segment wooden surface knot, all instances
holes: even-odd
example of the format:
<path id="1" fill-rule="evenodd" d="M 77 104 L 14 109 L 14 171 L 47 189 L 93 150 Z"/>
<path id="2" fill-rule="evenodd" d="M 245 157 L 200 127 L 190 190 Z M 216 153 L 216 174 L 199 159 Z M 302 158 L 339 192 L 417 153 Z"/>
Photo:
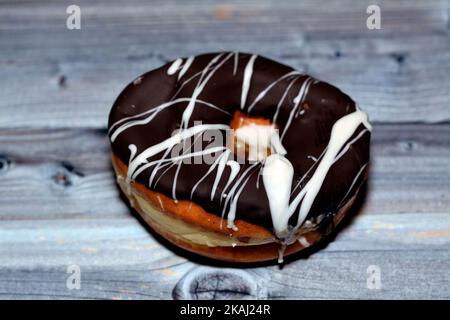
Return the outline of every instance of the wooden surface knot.
<path id="1" fill-rule="evenodd" d="M 73 185 L 74 183 L 74 177 L 78 178 L 79 177 L 84 177 L 84 174 L 76 169 L 72 164 L 66 161 L 62 161 L 60 164 L 60 167 L 57 171 L 52 177 L 55 183 L 64 187 L 69 187 Z"/>
<path id="2" fill-rule="evenodd" d="M 57 83 L 58 81 L 58 86 L 61 88 L 66 88 L 67 86 L 67 77 L 64 75 L 59 75 L 58 78 Z"/>
<path id="3" fill-rule="evenodd" d="M 13 165 L 13 161 L 8 157 L 5 155 L 1 155 L 0 153 L 0 174 L 2 174 L 9 170 L 12 166 Z"/>
<path id="4" fill-rule="evenodd" d="M 417 143 L 413 141 L 403 141 L 399 143 L 399 147 L 402 151 L 407 152 L 411 152 L 415 149 L 417 148 Z"/>
<path id="5" fill-rule="evenodd" d="M 404 63 L 406 58 L 407 58 L 407 54 L 403 53 L 391 53 L 390 55 L 398 64 L 402 64 Z"/>
<path id="6" fill-rule="evenodd" d="M 204 266 L 194 268 L 190 271 L 178 282 L 173 291 L 172 295 L 174 299 L 179 300 L 189 299 L 200 300 L 208 299 L 210 300 L 233 299 L 255 299 L 263 295 L 257 282 L 251 274 L 245 270 L 231 269 L 218 269 Z"/>

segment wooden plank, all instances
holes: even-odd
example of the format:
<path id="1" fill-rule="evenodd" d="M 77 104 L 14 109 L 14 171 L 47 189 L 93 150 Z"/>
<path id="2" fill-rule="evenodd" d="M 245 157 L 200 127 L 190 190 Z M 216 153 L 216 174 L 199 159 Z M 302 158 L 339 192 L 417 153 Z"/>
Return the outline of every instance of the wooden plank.
<path id="1" fill-rule="evenodd" d="M 447 0 L 417 1 L 328 1 L 326 9 L 315 1 L 280 0 L 184 1 L 180 10 L 180 0 L 134 1 L 78 0 L 82 10 L 82 31 L 68 31 L 65 27 L 67 1 L 0 1 L 0 190 L 0 298 L 172 299 L 204 299 L 367 298 L 396 299 L 450 298 L 450 124 L 417 124 L 421 122 L 448 122 L 450 118 L 450 8 Z M 177 57 L 219 50 L 236 50 L 260 53 L 335 84 L 355 98 L 376 123 L 373 134 L 371 172 L 365 195 L 337 233 L 316 248 L 289 259 L 282 268 L 272 264 L 252 265 L 242 268 L 204 260 L 174 248 L 142 225 L 120 198 L 109 159 L 109 147 L 105 129 L 109 108 L 122 87 L 137 75 Z M 380 4 L 382 12 L 382 31 L 370 31 L 365 26 L 365 9 L 370 4 Z M 78 265 L 81 271 L 81 290 L 69 290 L 66 286 L 68 265 Z M 381 289 L 372 290 L 367 287 L 368 269 L 372 264 L 380 268 Z"/>
<path id="2" fill-rule="evenodd" d="M 0 161 L 2 165 L 0 172 L 0 219 L 6 220 L 29 219 L 56 219 L 70 216 L 94 219 L 109 217 L 123 217 L 128 215 L 127 208 L 119 197 L 110 162 L 108 141 L 104 130 L 81 130 L 0 130 Z M 372 147 L 372 164 L 366 199 L 361 211 L 368 214 L 386 214 L 408 212 L 418 212 L 437 213 L 450 211 L 450 125 L 376 125 L 373 132 Z"/>
<path id="3" fill-rule="evenodd" d="M 346 220 L 337 236 L 323 242 L 318 248 L 292 259 L 281 270 L 275 265 L 252 266 L 241 270 L 199 259 L 174 248 L 151 233 L 133 217 L 118 196 L 109 162 L 108 145 L 104 130 L 1 130 L 0 210 L 0 298 L 168 299 L 253 298 L 269 299 L 302 298 L 377 298 L 388 299 L 411 298 L 450 298 L 449 260 L 450 256 L 449 191 L 449 163 L 450 125 L 378 125 L 374 127 L 372 176 L 366 204 L 358 216 Z M 66 285 L 68 265 L 78 265 L 81 271 L 81 290 L 69 290 Z M 377 265 L 381 272 L 381 290 L 367 289 L 367 267 Z"/>
<path id="4" fill-rule="evenodd" d="M 230 265 L 208 262 L 177 250 L 173 250 L 165 242 L 161 243 L 145 230 L 136 220 L 110 219 L 99 221 L 80 219 L 32 221 L 5 221 L 0 225 L 0 298 L 67 298 L 158 299 L 183 298 L 201 299 L 222 298 L 296 299 L 303 298 L 380 298 L 384 299 L 417 298 L 450 298 L 450 292 L 450 222 L 448 214 L 426 214 L 426 223 L 423 214 L 361 215 L 340 232 L 334 241 L 324 243 L 320 251 L 307 252 L 289 260 L 282 269 L 273 264 L 233 269 Z M 69 290 L 66 286 L 68 265 L 77 265 L 81 271 L 81 290 Z M 367 269 L 374 264 L 381 270 L 381 288 L 373 291 L 367 287 Z"/>
<path id="5" fill-rule="evenodd" d="M 372 4 L 379 5 L 385 16 L 383 22 L 386 27 L 401 26 L 403 31 L 410 32 L 412 27 L 415 32 L 433 29 L 446 29 L 448 2 L 444 0 L 417 1 L 413 2 L 407 0 L 385 1 L 378 1 L 331 0 L 326 3 L 328 10 L 324 10 L 324 6 L 312 0 L 299 2 L 295 0 L 282 0 L 278 1 L 268 0 L 232 0 L 225 3 L 220 0 L 211 0 L 207 2 L 200 0 L 191 0 L 183 1 L 183 10 L 180 10 L 180 0 L 158 0 L 150 2 L 143 0 L 133 0 L 125 3 L 120 0 L 96 0 L 92 1 L 80 0 L 78 4 L 84 11 L 87 20 L 91 25 L 99 25 L 98 20 L 89 20 L 90 18 L 103 19 L 110 26 L 115 26 L 124 20 L 124 15 L 132 24 L 138 24 L 174 26 L 181 20 L 190 24 L 194 28 L 198 25 L 214 22 L 216 27 L 221 24 L 246 23 L 258 25 L 272 24 L 278 27 L 280 22 L 293 23 L 315 31 L 323 30 L 328 31 L 353 31 L 362 32 L 355 22 L 359 22 L 366 26 L 366 8 Z M 35 15 L 36 20 L 39 24 L 33 27 L 44 28 L 54 26 L 61 21 L 61 8 L 65 17 L 65 8 L 73 2 L 67 1 L 43 0 L 38 3 L 27 1 L 8 1 L 2 0 L 0 3 L 2 7 L 0 29 L 30 28 L 30 16 Z M 146 30 L 146 32 L 152 32 L 160 30 Z M 19 26 L 13 24 L 17 22 Z"/>
<path id="6" fill-rule="evenodd" d="M 42 4 L 13 2 L 0 3 L 0 79 L 1 109 L 0 128 L 47 127 L 51 128 L 80 127 L 104 128 L 110 107 L 123 86 L 138 75 L 171 59 L 207 51 L 234 50 L 257 52 L 293 66 L 338 86 L 348 93 L 366 109 L 374 122 L 444 122 L 450 120 L 450 40 L 448 26 L 448 1 L 420 1 L 412 3 L 408 1 L 382 2 L 383 30 L 370 32 L 365 26 L 367 2 L 331 2 L 327 11 L 313 1 L 292 1 L 266 1 L 234 2 L 225 6 L 217 2 L 194 2 L 180 10 L 177 2 L 160 1 L 151 4 L 141 1 L 122 3 L 111 1 L 81 2 L 83 22 L 81 31 L 68 31 L 65 27 L 65 3 L 48 1 Z"/>
<path id="7" fill-rule="evenodd" d="M 54 219 L 80 216 L 96 218 L 103 216 L 122 216 L 129 211 L 120 199 L 109 157 L 109 143 L 103 130 L 84 131 L 80 130 L 58 130 L 49 132 L 45 131 L 2 131 L 1 138 L 0 162 L 2 166 L 0 184 L 3 193 L 0 197 L 1 219 L 41 219 L 50 218 Z"/>

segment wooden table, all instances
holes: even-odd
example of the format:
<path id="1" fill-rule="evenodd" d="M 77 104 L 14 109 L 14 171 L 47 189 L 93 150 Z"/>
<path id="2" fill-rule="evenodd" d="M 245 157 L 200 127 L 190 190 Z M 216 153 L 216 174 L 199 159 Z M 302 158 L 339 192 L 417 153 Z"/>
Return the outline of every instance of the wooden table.
<path id="1" fill-rule="evenodd" d="M 355 299 L 450 298 L 450 12 L 448 1 L 323 1 L 230 1 L 112 1 L 12 1 L 0 0 L 0 298 L 78 298 L 95 299 L 248 298 L 273 299 L 334 298 Z M 177 57 L 217 50 L 236 50 L 258 53 L 286 63 L 336 85 L 349 94 L 369 113 L 374 126 L 372 145 L 372 163 L 369 183 L 354 215 L 346 221 L 337 235 L 317 248 L 291 259 L 281 268 L 276 265 L 254 265 L 238 268 L 196 258 L 172 247 L 150 233 L 132 214 L 119 196 L 110 163 L 106 126 L 109 109 L 123 86 L 140 74 Z M 66 7 L 74 2 L 81 7 L 81 30 L 67 30 L 66 25 Z M 372 3 L 381 7 L 381 30 L 368 30 L 366 9 Z M 71 265 L 78 266 L 81 273 L 79 290 L 67 285 Z M 366 283 L 379 270 L 380 286 Z"/>

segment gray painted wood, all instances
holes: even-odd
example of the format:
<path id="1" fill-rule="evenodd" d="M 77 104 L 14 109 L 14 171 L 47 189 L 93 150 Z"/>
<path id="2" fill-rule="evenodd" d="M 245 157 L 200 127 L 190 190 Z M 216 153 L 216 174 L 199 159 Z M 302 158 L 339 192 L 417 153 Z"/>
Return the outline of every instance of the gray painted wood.
<path id="1" fill-rule="evenodd" d="M 450 298 L 450 275 L 448 271 L 450 258 L 450 171 L 450 125 L 376 125 L 372 144 L 373 164 L 366 200 L 356 216 L 347 220 L 335 239 L 325 241 L 313 255 L 304 254 L 292 260 L 281 270 L 275 265 L 225 269 L 221 266 L 179 251 L 153 235 L 134 217 L 119 197 L 110 166 L 108 143 L 104 130 L 0 130 L 2 168 L 0 172 L 0 268 L 1 298 L 110 298 L 114 299 L 181 298 L 203 299 L 212 298 L 386 298 Z M 81 267 L 81 290 L 70 290 L 66 288 L 67 267 L 74 264 Z M 382 286 L 380 290 L 367 289 L 367 269 L 371 264 L 381 268 Z"/>
<path id="2" fill-rule="evenodd" d="M 128 210 L 119 197 L 110 162 L 109 143 L 103 130 L 0 130 L 0 162 L 4 163 L 0 173 L 0 219 L 10 220 L 25 219 L 53 219 L 68 216 L 90 218 L 127 216 Z M 420 212 L 433 213 L 448 212 L 450 205 L 450 125 L 376 125 L 373 132 L 372 147 L 372 164 L 366 199 L 362 211 L 369 214 L 384 214 L 408 212 Z"/>
<path id="3" fill-rule="evenodd" d="M 375 1 L 331 1 L 326 10 L 314 1 L 234 1 L 226 5 L 219 1 L 203 2 L 195 1 L 181 5 L 176 1 L 161 1 L 150 3 L 143 1 L 78 1 L 82 11 L 82 30 L 68 31 L 65 26 L 65 8 L 71 1 L 53 1 L 17 3 L 0 1 L 0 85 L 2 96 L 0 107 L 5 113 L 0 119 L 0 127 L 105 127 L 108 110 L 121 89 L 136 76 L 177 57 L 217 50 L 235 50 L 256 52 L 286 63 L 336 85 L 349 94 L 369 112 L 372 120 L 378 122 L 393 122 L 414 121 L 440 122 L 450 120 L 450 42 L 448 22 L 448 1 L 384 1 L 380 3 L 382 10 L 382 30 L 376 31 L 366 29 L 366 7 Z"/>
<path id="4" fill-rule="evenodd" d="M 65 27 L 65 9 L 72 1 L 0 1 L 0 298 L 13 299 L 81 298 L 86 299 L 286 299 L 368 298 L 397 299 L 450 298 L 450 30 L 448 1 L 329 1 L 326 6 L 313 1 L 207 1 L 127 1 L 112 0 L 76 1 L 82 7 L 82 31 L 68 31 Z M 282 268 L 272 264 L 238 267 L 198 258 L 175 248 L 156 236 L 139 221 L 120 198 L 111 167 L 105 127 L 109 107 L 124 85 L 139 74 L 177 57 L 217 50 L 235 50 L 256 52 L 286 63 L 339 86 L 357 100 L 375 123 L 372 142 L 372 165 L 368 184 L 352 215 L 346 219 L 338 232 L 315 248 L 288 260 Z M 382 10 L 382 31 L 369 31 L 365 26 L 366 6 L 379 3 Z M 69 265 L 78 265 L 81 271 L 81 289 L 71 291 L 66 284 Z M 368 271 L 373 264 L 380 269 L 381 289 L 367 287 Z"/>
<path id="5" fill-rule="evenodd" d="M 321 250 L 309 256 L 299 256 L 281 269 L 274 265 L 243 268 L 233 268 L 229 266 L 206 265 L 204 261 L 196 261 L 194 257 L 175 255 L 172 250 L 159 243 L 134 220 L 108 219 L 100 221 L 71 219 L 24 223 L 19 221 L 4 222 L 0 234 L 2 241 L 0 248 L 0 284 L 0 297 L 13 298 L 109 298 L 113 299 L 182 298 L 307 298 L 376 298 L 390 299 L 411 298 L 450 298 L 450 279 L 448 271 L 450 266 L 449 214 L 428 214 L 426 223 L 422 214 L 398 214 L 386 216 L 361 216 L 339 234 L 337 239 Z M 81 272 L 81 290 L 69 290 L 66 286 L 68 265 L 79 265 Z M 367 288 L 367 269 L 373 265 L 379 266 L 381 273 L 381 288 L 377 290 Z"/>

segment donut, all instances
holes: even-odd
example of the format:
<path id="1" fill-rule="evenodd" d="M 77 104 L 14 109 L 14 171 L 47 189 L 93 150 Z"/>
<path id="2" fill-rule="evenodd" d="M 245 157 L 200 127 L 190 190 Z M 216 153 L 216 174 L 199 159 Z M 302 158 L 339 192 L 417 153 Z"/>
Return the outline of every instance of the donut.
<path id="1" fill-rule="evenodd" d="M 292 68 L 259 55 L 236 52 L 218 52 L 176 59 L 133 80 L 120 94 L 114 103 L 109 116 L 108 131 L 112 152 L 112 161 L 118 184 L 132 206 L 153 230 L 177 246 L 203 256 L 228 262 L 255 262 L 273 260 L 283 261 L 283 257 L 311 246 L 330 233 L 348 212 L 368 174 L 370 154 L 369 150 L 371 129 L 367 114 L 347 95 L 335 87 Z"/>

